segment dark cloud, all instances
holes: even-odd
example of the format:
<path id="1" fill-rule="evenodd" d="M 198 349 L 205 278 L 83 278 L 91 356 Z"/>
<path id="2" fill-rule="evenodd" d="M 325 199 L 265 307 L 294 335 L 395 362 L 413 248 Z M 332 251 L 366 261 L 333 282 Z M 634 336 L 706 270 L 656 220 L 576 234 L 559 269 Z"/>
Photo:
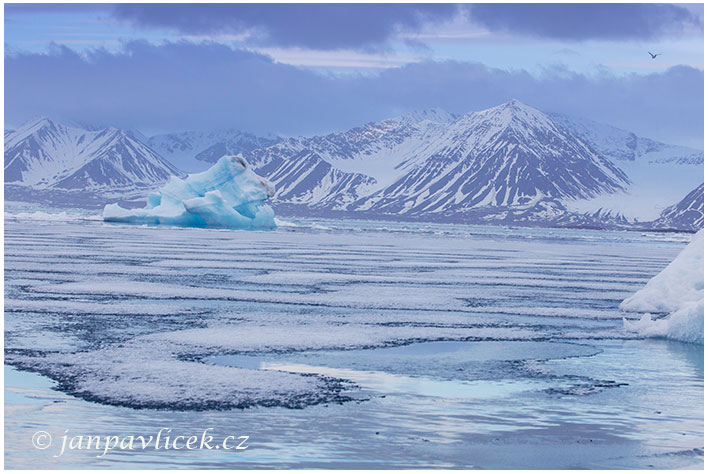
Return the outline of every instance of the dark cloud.
<path id="1" fill-rule="evenodd" d="M 255 28 L 264 35 L 263 39 L 271 44 L 281 46 L 296 46 L 317 49 L 331 49 L 375 47 L 387 42 L 398 29 L 418 29 L 425 22 L 452 18 L 456 14 L 457 6 L 449 4 L 417 4 L 413 5 L 399 4 L 122 4 L 115 7 L 114 14 L 117 18 L 148 27 L 168 27 L 189 34 L 239 33 Z"/>
<path id="2" fill-rule="evenodd" d="M 662 73 L 646 75 L 631 74 L 620 76 L 599 74 L 593 77 L 573 73 L 562 68 L 550 69 L 540 76 L 521 71 L 505 71 L 474 63 L 446 62 L 425 62 L 392 69 L 373 76 L 328 77 L 306 70 L 274 62 L 268 57 L 215 44 L 173 43 L 157 46 L 142 42 L 131 42 L 118 54 L 99 50 L 81 54 L 57 45 L 49 54 L 15 54 L 5 56 L 5 122 L 16 124 L 34 115 L 48 115 L 87 123 L 108 124 L 150 132 L 221 127 L 233 127 L 258 133 L 313 134 L 344 129 L 420 108 L 437 107 L 460 113 L 492 106 L 517 98 L 543 110 L 561 112 L 614 124 L 646 136 L 680 144 L 701 144 L 703 137 L 703 71 L 688 67 L 675 67 Z"/>
<path id="3" fill-rule="evenodd" d="M 526 35 L 564 40 L 588 40 L 592 39 L 609 40 L 652 39 L 689 33 L 699 34 L 703 33 L 703 24 L 702 15 L 696 15 L 682 6 L 666 4 L 624 4 L 602 3 L 570 4 L 477 4 L 468 6 L 470 19 L 481 24 L 493 31 L 503 31 L 522 36 Z"/>
<path id="4" fill-rule="evenodd" d="M 427 21 L 439 21 L 453 18 L 460 10 L 467 12 L 471 20 L 494 32 L 505 32 L 516 35 L 577 41 L 593 39 L 608 40 L 647 40 L 676 35 L 703 34 L 703 15 L 683 6 L 667 4 L 509 4 L 487 3 L 458 6 L 450 4 L 121 4 L 115 7 L 114 14 L 117 18 L 147 27 L 164 27 L 188 34 L 242 33 L 248 31 L 258 31 L 262 41 L 279 46 L 296 46 L 317 49 L 368 48 L 382 46 L 400 29 L 415 31 Z"/>
<path id="5" fill-rule="evenodd" d="M 95 50 L 81 55 L 64 46 L 54 46 L 49 54 L 29 54 L 6 57 L 6 118 L 18 116 L 14 112 L 24 111 L 30 115 L 49 114 L 85 122 L 111 124 L 124 127 L 179 129 L 184 128 L 206 128 L 223 125 L 264 131 L 270 123 L 274 128 L 286 127 L 295 110 L 300 110 L 305 122 L 312 122 L 310 109 L 321 111 L 325 108 L 314 96 L 315 90 L 320 89 L 324 98 L 332 95 L 328 81 L 313 74 L 289 66 L 276 64 L 267 57 L 214 44 L 173 43 L 153 47 L 146 42 L 127 43 L 122 54 L 113 54 L 103 50 Z M 287 112 L 288 118 L 278 116 Z"/>

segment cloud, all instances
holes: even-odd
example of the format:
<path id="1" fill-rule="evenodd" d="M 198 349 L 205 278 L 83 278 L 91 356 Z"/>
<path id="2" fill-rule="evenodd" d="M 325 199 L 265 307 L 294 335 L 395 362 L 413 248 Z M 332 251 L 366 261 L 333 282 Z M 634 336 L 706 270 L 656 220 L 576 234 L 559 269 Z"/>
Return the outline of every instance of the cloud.
<path id="1" fill-rule="evenodd" d="M 703 32 L 703 7 L 699 9 L 670 4 L 513 4 L 484 3 L 463 5 L 441 4 L 121 4 L 116 6 L 113 13 L 118 19 L 149 28 L 168 28 L 188 35 L 250 34 L 252 42 L 282 47 L 296 47 L 325 50 L 375 48 L 384 46 L 397 36 L 414 34 L 438 22 L 453 21 L 463 12 L 469 19 L 467 29 L 475 33 L 480 26 L 492 32 L 524 37 L 535 37 L 568 41 L 599 40 L 648 40 L 687 35 L 701 36 Z"/>
<path id="2" fill-rule="evenodd" d="M 54 14 L 71 13 L 97 13 L 95 12 L 107 13 L 111 11 L 115 6 L 108 4 L 74 3 L 5 3 L 4 8 L 5 16 L 28 14 L 41 14 L 50 13 Z"/>
<path id="3" fill-rule="evenodd" d="M 146 132 L 233 127 L 258 133 L 274 132 L 291 135 L 310 135 L 345 129 L 420 108 L 439 107 L 459 113 L 486 108 L 517 98 L 543 110 L 571 114 L 617 125 L 643 135 L 673 143 L 701 145 L 703 138 L 703 72 L 687 66 L 674 67 L 664 72 L 646 75 L 631 74 L 618 76 L 600 72 L 590 77 L 557 67 L 536 76 L 522 70 L 506 71 L 476 63 L 427 61 L 388 69 L 374 75 L 327 76 L 274 61 L 267 56 L 212 43 L 168 43 L 156 46 L 145 42 L 130 42 L 118 53 L 96 50 L 80 54 L 64 46 L 54 46 L 48 54 L 20 53 L 5 55 L 5 120 L 10 123 L 19 123 L 35 115 L 48 115 L 82 122 L 141 129 Z"/>
<path id="4" fill-rule="evenodd" d="M 470 19 L 493 31 L 501 31 L 516 35 L 526 35 L 545 38 L 576 41 L 596 39 L 605 40 L 648 40 L 671 36 L 681 36 L 685 34 L 701 35 L 703 31 L 703 10 L 701 15 L 683 6 L 667 4 L 622 4 L 604 3 L 566 4 L 530 4 L 509 4 L 475 4 L 468 7 Z"/>
<path id="5" fill-rule="evenodd" d="M 384 44 L 396 33 L 401 30 L 420 28 L 424 23 L 450 19 L 458 12 L 457 6 L 449 4 L 417 4 L 413 5 L 399 4 L 119 4 L 114 11 L 115 17 L 146 27 L 161 27 L 170 28 L 186 34 L 210 34 L 252 32 L 266 43 L 277 46 L 319 49 L 373 48 Z"/>
<path id="6" fill-rule="evenodd" d="M 363 89 L 356 92 L 368 97 L 371 101 L 418 108 L 437 107 L 460 113 L 494 106 L 514 98 L 545 111 L 562 113 L 607 123 L 636 132 L 641 135 L 674 143 L 701 146 L 703 142 L 703 71 L 685 66 L 675 66 L 663 72 L 645 75 L 633 74 L 617 75 L 600 72 L 592 76 L 575 73 L 562 66 L 550 67 L 542 75 L 533 75 L 523 70 L 509 71 L 491 68 L 479 63 L 465 63 L 449 61 L 410 64 L 400 68 L 383 71 L 378 77 L 360 85 Z"/>
<path id="7" fill-rule="evenodd" d="M 47 115 L 87 123 L 153 130 L 205 129 L 215 127 L 232 127 L 264 133 L 270 130 L 303 133 L 328 123 L 342 125 L 338 103 L 347 102 L 347 93 L 339 90 L 339 82 L 317 74 L 275 62 L 266 56 L 213 43 L 196 44 L 187 42 L 173 43 L 155 46 L 143 41 L 127 42 L 119 54 L 100 49 L 79 53 L 65 46 L 54 45 L 48 54 L 19 54 L 5 57 L 5 101 L 6 121 L 18 123 L 34 115 Z M 335 104 L 327 103 L 337 97 Z"/>

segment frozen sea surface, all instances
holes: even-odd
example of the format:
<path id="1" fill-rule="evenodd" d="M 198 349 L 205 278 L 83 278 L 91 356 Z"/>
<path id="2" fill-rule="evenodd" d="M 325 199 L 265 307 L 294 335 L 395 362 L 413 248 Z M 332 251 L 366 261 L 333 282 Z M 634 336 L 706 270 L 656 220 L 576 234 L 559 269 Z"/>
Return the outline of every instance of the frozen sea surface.
<path id="1" fill-rule="evenodd" d="M 624 331 L 618 304 L 668 264 L 689 240 L 688 235 L 287 219 L 271 232 L 123 226 L 68 211 L 61 214 L 26 210 L 6 212 L 5 233 L 6 468 L 264 468 L 271 467 L 384 468 L 423 467 L 480 468 L 677 468 L 703 465 L 703 346 L 646 338 Z M 237 452 L 193 451 L 115 451 L 97 459 L 98 452 L 75 451 L 54 459 L 57 449 L 35 450 L 30 441 L 36 431 L 93 435 L 151 435 L 163 427 L 188 436 L 212 427 L 217 434 L 249 435 L 249 449 Z"/>

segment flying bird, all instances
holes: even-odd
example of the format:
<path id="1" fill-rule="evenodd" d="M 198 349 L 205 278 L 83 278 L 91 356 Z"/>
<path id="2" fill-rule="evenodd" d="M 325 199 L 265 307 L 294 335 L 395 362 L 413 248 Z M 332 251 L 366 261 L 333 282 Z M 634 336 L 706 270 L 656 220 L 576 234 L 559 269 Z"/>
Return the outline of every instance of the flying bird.
<path id="1" fill-rule="evenodd" d="M 656 59 L 657 56 L 661 55 L 661 53 L 654 54 L 650 52 L 648 52 L 653 60 Z"/>

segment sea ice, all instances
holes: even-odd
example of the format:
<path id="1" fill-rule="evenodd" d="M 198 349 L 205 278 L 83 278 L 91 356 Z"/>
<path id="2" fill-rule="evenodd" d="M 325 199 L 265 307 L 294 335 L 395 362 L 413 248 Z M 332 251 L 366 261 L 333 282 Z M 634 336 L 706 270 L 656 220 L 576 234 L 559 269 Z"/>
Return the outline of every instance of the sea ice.
<path id="1" fill-rule="evenodd" d="M 703 276 L 704 267 L 703 256 L 703 228 L 694 237 L 687 247 L 661 272 L 650 280 L 644 287 L 621 303 L 620 308 L 625 311 L 638 312 L 647 312 L 637 321 L 623 321 L 626 329 L 648 337 L 662 337 L 699 344 L 703 344 L 704 293 Z M 649 312 L 668 314 L 666 318 L 653 320 Z"/>
<path id="2" fill-rule="evenodd" d="M 677 253 L 677 243 L 666 242 L 667 234 L 604 233 L 588 231 L 508 229 L 504 235 L 495 227 L 441 235 L 432 223 L 430 232 L 401 231 L 412 224 L 387 224 L 393 231 L 372 230 L 373 223 L 325 221 L 329 231 L 316 231 L 309 220 L 297 219 L 297 226 L 259 233 L 163 226 L 109 226 L 82 219 L 38 227 L 34 221 L 8 219 L 5 232 L 7 364 L 42 373 L 58 381 L 59 390 L 106 404 L 185 410 L 223 409 L 252 406 L 301 407 L 340 401 L 350 392 L 346 384 L 324 377 L 251 368 L 210 367 L 208 356 L 220 354 L 292 354 L 308 351 L 343 351 L 435 341 L 547 341 L 553 338 L 582 341 L 627 338 L 617 310 L 619 302 L 661 270 Z"/>
<path id="3" fill-rule="evenodd" d="M 17 354 L 13 361 L 27 370 L 36 371 L 60 381 L 61 388 L 67 392 L 85 399 L 114 405 L 156 409 L 193 410 L 244 408 L 252 406 L 283 406 L 293 408 L 302 408 L 308 405 L 339 400 L 342 387 L 339 381 L 324 377 L 310 377 L 286 372 L 253 370 L 215 366 L 185 359 L 190 354 L 173 350 L 167 345 L 139 344 L 140 338 L 95 351 L 60 352 L 44 357 L 29 357 Z"/>
<path id="4" fill-rule="evenodd" d="M 148 196 L 146 208 L 140 209 L 125 209 L 116 204 L 107 205 L 104 210 L 104 220 L 109 222 L 196 227 L 222 227 L 236 229 L 271 229 L 276 227 L 272 208 L 265 203 L 266 199 L 274 194 L 274 188 L 268 181 L 256 175 L 239 156 L 224 156 L 213 166 L 206 171 L 190 175 L 184 180 L 173 176 L 169 182 L 156 193 L 152 193 Z"/>

